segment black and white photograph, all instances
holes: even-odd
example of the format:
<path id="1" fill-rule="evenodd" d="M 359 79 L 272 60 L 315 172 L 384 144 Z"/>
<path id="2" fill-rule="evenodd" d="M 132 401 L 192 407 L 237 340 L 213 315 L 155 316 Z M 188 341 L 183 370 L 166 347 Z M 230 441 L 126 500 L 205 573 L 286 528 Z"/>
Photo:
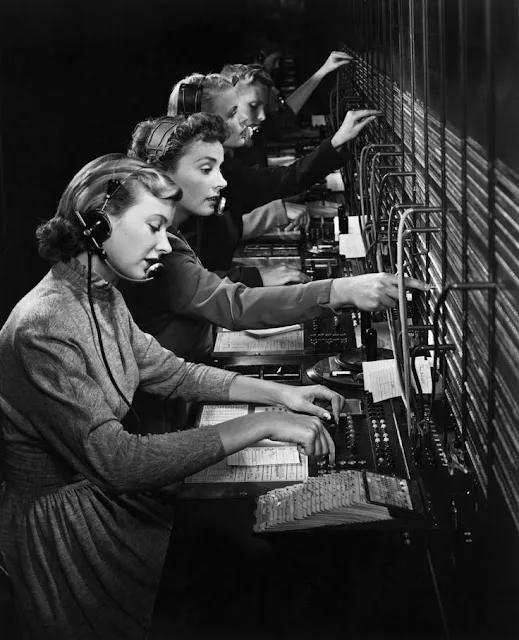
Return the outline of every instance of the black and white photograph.
<path id="1" fill-rule="evenodd" d="M 8 640 L 514 640 L 519 637 L 519 143 L 519 0 L 3 0 L 0 7 L 0 638 Z"/>

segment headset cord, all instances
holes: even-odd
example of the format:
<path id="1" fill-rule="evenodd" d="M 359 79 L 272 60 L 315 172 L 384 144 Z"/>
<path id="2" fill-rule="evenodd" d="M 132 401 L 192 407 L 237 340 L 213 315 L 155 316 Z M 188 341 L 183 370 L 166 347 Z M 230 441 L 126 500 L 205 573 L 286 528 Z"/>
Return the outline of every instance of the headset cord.
<path id="1" fill-rule="evenodd" d="M 88 274 L 87 291 L 88 299 L 96 330 L 100 347 L 102 358 L 109 377 L 114 387 L 135 418 L 138 428 L 140 434 L 141 431 L 141 423 L 138 415 L 133 407 L 119 387 L 111 371 L 106 355 L 102 339 L 102 335 L 93 303 L 92 292 L 92 254 L 89 250 L 88 255 Z"/>

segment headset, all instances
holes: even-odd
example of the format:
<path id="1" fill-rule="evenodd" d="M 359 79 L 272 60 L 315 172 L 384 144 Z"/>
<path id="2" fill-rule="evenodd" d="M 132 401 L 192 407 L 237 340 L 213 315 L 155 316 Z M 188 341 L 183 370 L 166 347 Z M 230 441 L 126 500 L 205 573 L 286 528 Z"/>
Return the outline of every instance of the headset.
<path id="1" fill-rule="evenodd" d="M 179 92 L 177 102 L 177 113 L 187 115 L 185 116 L 202 111 L 203 83 L 204 78 L 202 78 L 196 83 L 182 83 L 179 88 Z"/>
<path id="2" fill-rule="evenodd" d="M 88 211 L 83 215 L 76 209 L 75 214 L 82 226 L 83 230 L 83 235 L 87 240 L 87 250 L 89 254 L 96 253 L 114 272 L 118 276 L 131 282 L 139 283 L 150 282 L 162 271 L 163 267 L 162 263 L 158 262 L 151 265 L 146 271 L 145 278 L 141 279 L 131 278 L 120 273 L 109 261 L 106 252 L 101 245 L 111 236 L 112 230 L 112 225 L 109 217 L 105 211 L 109 201 L 122 186 L 135 172 L 132 172 L 121 181 L 113 178 L 108 181 L 105 199 L 101 209 L 96 209 Z"/>
<path id="3" fill-rule="evenodd" d="M 146 155 L 149 160 L 156 158 L 158 159 L 166 153 L 167 144 L 172 134 L 179 122 L 174 120 L 176 118 L 169 116 L 163 116 L 152 129 L 145 144 Z"/>
<path id="4" fill-rule="evenodd" d="M 145 145 L 145 149 L 148 160 L 159 159 L 166 153 L 167 145 L 172 134 L 177 126 L 182 123 L 175 120 L 175 117 L 167 116 L 163 116 L 151 130 Z M 226 199 L 221 195 L 215 207 L 215 215 L 222 216 L 225 211 Z M 182 196 L 182 190 L 174 200 L 180 200 Z M 186 85 L 191 87 L 194 85 Z"/>

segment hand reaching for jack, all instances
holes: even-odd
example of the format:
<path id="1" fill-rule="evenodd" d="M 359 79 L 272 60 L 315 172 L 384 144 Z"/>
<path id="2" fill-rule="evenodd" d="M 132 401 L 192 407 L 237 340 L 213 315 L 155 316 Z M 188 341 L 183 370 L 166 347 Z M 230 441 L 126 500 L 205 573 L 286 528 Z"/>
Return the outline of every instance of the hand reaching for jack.
<path id="1" fill-rule="evenodd" d="M 346 53 L 339 51 L 332 51 L 329 56 L 325 62 L 318 71 L 318 73 L 324 76 L 335 70 L 341 66 L 346 65 L 354 59 Z"/>

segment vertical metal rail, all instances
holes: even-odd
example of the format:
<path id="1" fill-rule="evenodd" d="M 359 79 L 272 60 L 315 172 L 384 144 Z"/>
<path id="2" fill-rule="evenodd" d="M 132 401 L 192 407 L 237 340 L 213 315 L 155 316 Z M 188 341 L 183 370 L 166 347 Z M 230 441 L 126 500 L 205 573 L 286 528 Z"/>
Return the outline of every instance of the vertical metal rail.
<path id="1" fill-rule="evenodd" d="M 372 89 L 374 81 L 374 67 L 373 32 L 374 29 L 373 24 L 374 23 L 373 16 L 373 5 L 369 1 L 366 5 L 367 11 L 366 16 L 368 27 L 368 58 L 367 62 L 368 66 L 366 71 L 368 75 L 367 80 L 366 86 Z"/>
<path id="2" fill-rule="evenodd" d="M 429 184 L 430 180 L 429 171 L 429 0 L 422 0 L 422 36 L 423 92 L 424 114 L 423 127 L 424 149 L 424 202 L 426 207 L 430 206 L 429 189 Z M 431 235 L 426 233 L 425 240 L 426 249 L 425 262 L 425 273 L 429 274 L 431 259 Z M 430 227 L 430 213 L 425 213 L 425 227 Z M 429 304 L 430 292 L 427 292 L 424 303 L 424 308 L 427 309 Z"/>
<path id="3" fill-rule="evenodd" d="M 364 57 L 364 63 L 363 68 L 359 69 L 359 73 L 366 73 L 366 85 L 368 80 L 369 66 L 369 43 L 368 20 L 368 7 L 366 3 L 363 3 L 362 8 L 362 13 L 364 25 Z M 364 97 L 367 101 L 367 96 L 364 89 Z"/>
<path id="4" fill-rule="evenodd" d="M 495 78 L 494 61 L 494 30 L 492 4 L 492 0 L 485 0 L 485 46 L 487 61 L 486 83 L 487 87 L 487 141 L 488 165 L 488 259 L 489 279 L 497 283 L 497 261 L 495 244 L 496 222 L 495 198 L 496 182 L 496 130 Z M 489 377 L 487 399 L 487 444 L 488 448 L 487 463 L 487 483 L 490 482 L 492 468 L 494 460 L 495 424 L 495 362 L 496 340 L 495 332 L 496 316 L 496 292 L 493 290 L 488 292 L 488 342 L 489 356 L 488 371 Z"/>
<path id="5" fill-rule="evenodd" d="M 376 7 L 376 20 L 375 41 L 376 63 L 375 71 L 377 75 L 376 90 L 377 91 L 376 108 L 381 110 L 381 41 L 380 32 L 381 24 L 382 0 L 378 0 Z M 383 135 L 381 118 L 376 118 L 378 136 L 377 142 L 379 143 L 383 142 Z"/>
<path id="6" fill-rule="evenodd" d="M 461 198 L 460 202 L 461 214 L 461 255 L 462 267 L 461 280 L 467 283 L 469 279 L 468 256 L 469 232 L 469 223 L 467 203 L 468 184 L 467 179 L 467 52 L 467 17 L 466 0 L 458 0 L 458 13 L 459 27 L 458 31 L 459 49 L 460 99 L 461 104 L 460 133 L 460 139 L 461 145 L 460 149 L 461 181 L 460 186 Z M 464 290 L 462 294 L 462 359 L 461 363 L 462 375 L 461 390 L 462 436 L 464 442 L 466 439 L 468 418 L 469 420 L 467 383 L 468 375 L 468 349 L 467 345 L 468 325 L 468 308 L 469 302 L 468 291 Z"/>
<path id="7" fill-rule="evenodd" d="M 442 230 L 441 234 L 442 242 L 442 250 L 441 261 L 442 265 L 441 282 L 442 290 L 445 288 L 447 279 L 448 250 L 447 249 L 447 182 L 446 161 L 446 82 L 445 78 L 446 68 L 446 36 L 445 13 L 445 4 L 446 0 L 438 0 L 438 19 L 439 31 L 438 36 L 440 59 L 439 58 L 440 71 L 440 152 L 441 194 L 441 204 L 443 212 L 441 223 Z M 443 313 L 442 320 L 442 325 L 445 325 L 445 316 Z"/>
<path id="8" fill-rule="evenodd" d="M 423 92 L 424 114 L 423 128 L 424 144 L 424 173 L 425 189 L 424 202 L 429 207 L 429 130 L 428 126 L 429 100 L 429 36 L 428 15 L 429 5 L 428 0 L 422 0 L 422 41 L 423 75 Z"/>
<path id="9" fill-rule="evenodd" d="M 405 142 L 404 119 L 404 92 L 405 88 L 404 67 L 404 41 L 403 18 L 403 0 L 398 0 L 398 13 L 399 53 L 400 93 L 400 124 L 402 151 L 401 165 L 403 170 L 405 170 Z M 405 179 L 403 182 L 403 189 L 405 192 Z"/>
<path id="10" fill-rule="evenodd" d="M 416 40 L 415 17 L 415 0 L 408 0 L 409 24 L 409 44 L 410 66 L 410 131 L 411 153 L 411 171 L 416 173 L 416 115 L 415 111 L 416 89 Z M 408 259 L 413 273 L 417 273 L 417 258 L 414 252 L 410 250 Z M 412 191 L 411 202 L 417 202 L 417 182 L 416 177 L 411 177 Z"/>
<path id="11" fill-rule="evenodd" d="M 387 36 L 387 19 L 386 21 L 387 11 L 384 4 L 382 4 L 382 47 L 381 49 L 382 53 L 381 57 L 383 62 L 383 105 L 382 109 L 387 119 L 387 81 L 388 59 L 388 54 L 387 45 L 388 41 Z M 387 125 L 384 123 L 384 129 L 387 130 Z M 383 137 L 387 138 L 387 134 Z M 390 140 L 383 140 L 386 141 Z"/>
<path id="12" fill-rule="evenodd" d="M 441 250 L 441 289 L 444 290 L 447 284 L 448 251 L 447 238 L 447 219 L 448 211 L 447 178 L 446 137 L 446 34 L 446 27 L 445 4 L 447 0 L 438 0 L 438 34 L 440 77 L 440 106 L 439 111 L 440 125 L 440 167 L 441 189 L 441 206 L 442 210 L 441 227 L 441 237 L 442 241 Z M 446 325 L 446 309 L 442 306 L 441 313 L 441 322 L 443 329 Z"/>
<path id="13" fill-rule="evenodd" d="M 411 155 L 412 171 L 416 171 L 416 138 L 415 134 L 416 120 L 415 108 L 416 90 L 416 59 L 415 40 L 416 36 L 415 29 L 415 7 L 414 0 L 409 0 L 408 4 L 409 10 L 409 32 L 410 76 L 410 117 Z M 416 182 L 413 178 L 413 189 L 412 200 L 416 202 Z"/>

